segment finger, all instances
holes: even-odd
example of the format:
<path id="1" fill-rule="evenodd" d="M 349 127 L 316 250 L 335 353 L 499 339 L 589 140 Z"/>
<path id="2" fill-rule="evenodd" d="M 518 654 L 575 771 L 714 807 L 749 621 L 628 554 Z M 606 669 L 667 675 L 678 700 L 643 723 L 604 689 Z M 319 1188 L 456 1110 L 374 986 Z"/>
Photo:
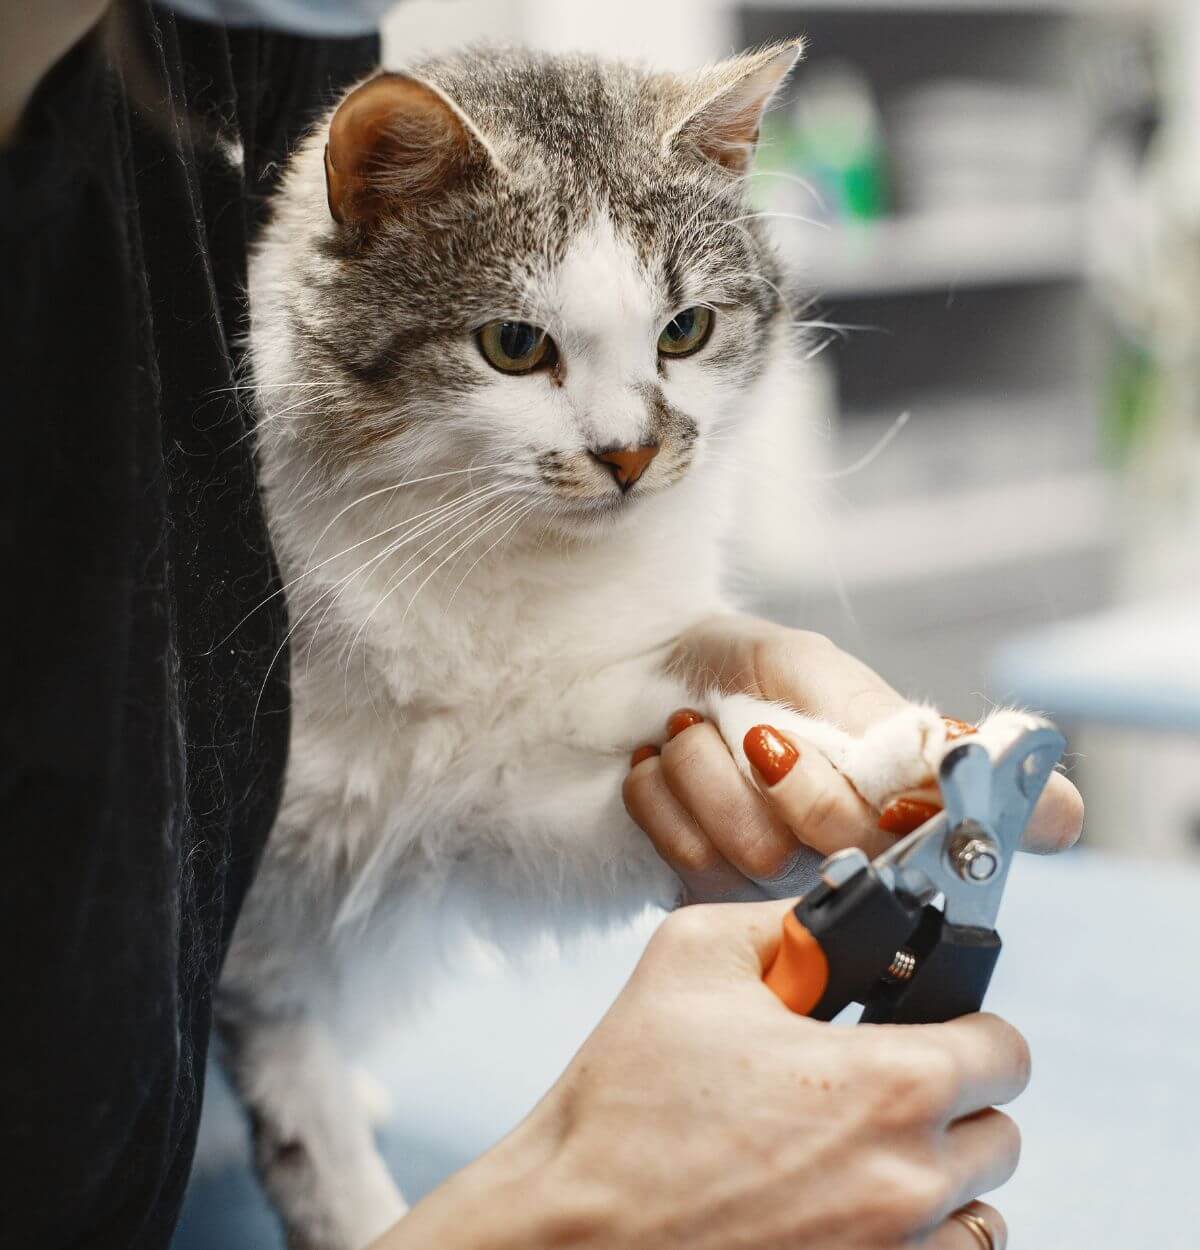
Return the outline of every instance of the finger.
<path id="1" fill-rule="evenodd" d="M 1054 772 L 1050 776 L 1027 826 L 1023 840 L 1026 849 L 1039 853 L 1051 853 L 1067 849 L 1077 841 L 1082 832 L 1084 819 L 1084 803 L 1079 791 L 1062 773 Z"/>
<path id="2" fill-rule="evenodd" d="M 952 1124 L 946 1133 L 945 1148 L 947 1160 L 955 1178 L 956 1194 L 951 1205 L 955 1208 L 997 1188 L 1011 1178 L 1018 1165 L 1021 1147 L 1020 1133 L 1014 1121 L 1002 1112 L 991 1108 Z"/>
<path id="3" fill-rule="evenodd" d="M 672 793 L 663 776 L 660 758 L 655 754 L 642 757 L 627 774 L 623 787 L 623 797 L 630 816 L 644 831 L 657 852 L 679 876 L 685 887 L 689 901 L 749 901 L 765 898 L 763 892 L 734 868 L 719 852 L 688 811 Z"/>
<path id="4" fill-rule="evenodd" d="M 987 1108 L 1011 1102 L 1027 1087 L 1031 1072 L 1031 1060 L 1028 1045 L 1023 1036 L 1007 1022 L 989 1012 L 964 1017 L 942 1024 L 924 1026 L 929 1040 L 949 1049 L 955 1060 L 955 1074 L 946 1121 L 953 1121 Z"/>
<path id="5" fill-rule="evenodd" d="M 1001 1214 L 993 1207 L 981 1202 L 973 1202 L 948 1219 L 928 1238 L 921 1243 L 922 1250 L 989 1250 L 988 1239 L 990 1235 L 991 1250 L 1006 1250 L 1008 1242 L 1007 1226 Z M 970 1216 L 982 1223 L 986 1231 L 974 1231 L 970 1222 Z"/>
<path id="6" fill-rule="evenodd" d="M 662 776 L 678 801 L 688 811 L 716 850 L 741 873 L 755 881 L 772 882 L 785 875 L 802 852 L 795 837 L 772 812 L 761 796 L 739 770 L 716 727 L 705 720 L 686 725 L 663 745 L 661 759 Z"/>
<path id="7" fill-rule="evenodd" d="M 872 857 L 893 844 L 894 839 L 878 827 L 876 816 L 848 782 L 819 751 L 768 725 L 753 727 L 746 735 L 742 746 L 760 782 L 769 807 L 798 840 L 825 856 L 848 847 L 859 847 Z"/>
<path id="8" fill-rule="evenodd" d="M 714 684 L 725 693 L 739 692 L 788 703 L 801 712 L 833 721 L 855 735 L 907 705 L 907 701 L 872 670 L 821 635 L 777 626 L 745 615 L 723 615 L 710 618 L 683 634 L 675 660 L 684 677 L 702 687 Z"/>
<path id="9" fill-rule="evenodd" d="M 1052 773 L 1022 836 L 1022 848 L 1033 853 L 1048 854 L 1065 850 L 1074 845 L 1082 832 L 1084 815 L 1083 800 L 1075 786 L 1062 774 Z M 879 827 L 894 836 L 901 836 L 912 831 L 942 809 L 941 795 L 935 785 L 918 790 L 905 792 L 891 800 L 879 815 Z"/>

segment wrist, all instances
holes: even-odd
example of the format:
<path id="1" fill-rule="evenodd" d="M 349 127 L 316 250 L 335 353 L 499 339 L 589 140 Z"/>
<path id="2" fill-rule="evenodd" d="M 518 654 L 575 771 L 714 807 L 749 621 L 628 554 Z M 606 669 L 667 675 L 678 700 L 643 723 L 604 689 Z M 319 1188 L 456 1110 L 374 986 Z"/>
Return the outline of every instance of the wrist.
<path id="1" fill-rule="evenodd" d="M 562 1119 L 550 1105 L 556 1096 L 552 1093 L 511 1135 L 424 1197 L 395 1228 L 378 1241 L 370 1250 L 425 1250 L 434 1244 L 441 1250 L 559 1250 L 563 1248 L 604 1250 L 617 1244 L 607 1237 L 613 1223 L 606 1188 L 582 1183 L 571 1165 L 562 1130 Z"/>

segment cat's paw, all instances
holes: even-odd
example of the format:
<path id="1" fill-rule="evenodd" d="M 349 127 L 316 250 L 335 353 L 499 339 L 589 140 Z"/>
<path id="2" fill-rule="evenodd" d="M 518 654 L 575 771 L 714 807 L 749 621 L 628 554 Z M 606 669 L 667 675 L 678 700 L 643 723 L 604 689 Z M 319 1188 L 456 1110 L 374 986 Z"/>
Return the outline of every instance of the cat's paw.
<path id="1" fill-rule="evenodd" d="M 839 766 L 860 794 L 876 811 L 887 814 L 894 803 L 904 798 L 919 799 L 929 808 L 941 807 L 936 778 L 945 753 L 953 745 L 968 738 L 980 742 L 995 758 L 1023 732 L 1046 723 L 1027 713 L 1011 709 L 997 709 L 976 727 L 944 716 L 929 706 L 912 705 L 872 727 L 854 746 Z M 893 832 L 903 832 L 895 816 L 880 823 Z"/>
<path id="2" fill-rule="evenodd" d="M 928 806 L 941 806 L 935 778 L 943 757 L 951 745 L 969 736 L 982 743 L 996 757 L 1021 733 L 1047 722 L 1028 713 L 1011 709 L 996 709 L 977 727 L 946 717 L 927 704 L 909 704 L 874 725 L 857 737 L 830 723 L 797 712 L 783 704 L 767 702 L 739 694 L 716 699 L 710 711 L 732 753 L 747 776 L 753 775 L 742 745 L 747 731 L 757 724 L 767 724 L 820 751 L 873 811 L 883 814 L 900 798 L 919 798 Z"/>

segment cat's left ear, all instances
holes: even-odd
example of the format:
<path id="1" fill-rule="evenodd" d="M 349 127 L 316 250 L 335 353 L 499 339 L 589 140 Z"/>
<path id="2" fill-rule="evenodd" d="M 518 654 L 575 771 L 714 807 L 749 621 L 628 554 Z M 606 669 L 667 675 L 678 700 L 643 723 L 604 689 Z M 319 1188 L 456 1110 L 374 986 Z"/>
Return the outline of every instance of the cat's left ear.
<path id="1" fill-rule="evenodd" d="M 669 128 L 663 140 L 663 154 L 681 146 L 689 147 L 736 174 L 744 174 L 750 166 L 760 132 L 762 116 L 804 52 L 803 40 L 797 39 L 738 56 L 699 72 L 690 82 L 681 119 Z"/>
<path id="2" fill-rule="evenodd" d="M 350 91 L 331 118 L 324 160 L 330 214 L 339 224 L 369 227 L 384 216 L 398 216 L 436 202 L 481 170 L 500 168 L 486 142 L 464 112 L 434 85 L 403 73 L 381 73 Z"/>

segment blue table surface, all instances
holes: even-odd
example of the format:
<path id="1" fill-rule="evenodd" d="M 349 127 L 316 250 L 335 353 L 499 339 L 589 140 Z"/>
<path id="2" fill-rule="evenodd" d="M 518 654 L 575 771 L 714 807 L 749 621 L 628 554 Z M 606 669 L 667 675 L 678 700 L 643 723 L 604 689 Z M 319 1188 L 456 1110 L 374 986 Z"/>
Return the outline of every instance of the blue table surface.
<path id="1" fill-rule="evenodd" d="M 1020 1172 L 993 1198 L 1010 1220 L 1012 1250 L 1200 1250 L 1200 865 L 1152 863 L 1078 850 L 1052 860 L 1021 856 L 1010 881 L 1001 923 L 1005 946 L 987 1005 L 1017 1023 L 1032 1043 L 1036 1071 L 1030 1089 L 1014 1107 L 1025 1140 Z M 565 956 L 547 952 L 520 970 L 491 968 L 449 985 L 410 1026 L 376 1045 L 371 1065 L 395 1096 L 397 1113 L 383 1135 L 384 1148 L 409 1197 L 414 1199 L 501 1137 L 547 1088 L 617 993 L 657 920 L 651 916 L 633 929 L 587 941 Z M 229 1090 L 214 1070 L 206 1103 L 197 1166 L 174 1250 L 281 1250 L 280 1236 L 247 1171 L 245 1129 Z"/>
<path id="2" fill-rule="evenodd" d="M 993 656 L 990 667 L 994 685 L 1016 701 L 1034 707 L 1052 709 L 1055 718 L 1190 733 L 1200 733 L 1200 597 L 1194 596 L 1127 603 L 1087 617 L 1056 622 L 1008 640 Z"/>

